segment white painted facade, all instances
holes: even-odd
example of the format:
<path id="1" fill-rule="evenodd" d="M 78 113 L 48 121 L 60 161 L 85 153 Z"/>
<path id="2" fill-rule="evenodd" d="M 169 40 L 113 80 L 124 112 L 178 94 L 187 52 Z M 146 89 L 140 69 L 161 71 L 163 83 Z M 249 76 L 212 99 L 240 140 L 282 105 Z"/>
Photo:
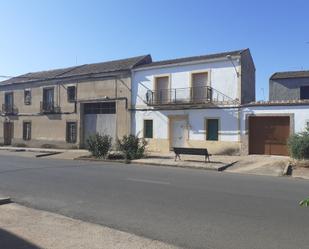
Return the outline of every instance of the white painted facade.
<path id="1" fill-rule="evenodd" d="M 170 102 L 167 106 L 156 108 L 145 103 L 147 91 L 155 91 L 155 83 L 156 77 L 169 76 L 168 88 L 172 89 L 189 88 L 192 86 L 192 74 L 196 73 L 207 72 L 208 77 L 207 85 L 227 96 L 234 100 L 242 99 L 241 93 L 245 94 L 247 92 L 240 90 L 242 77 L 238 77 L 237 72 L 241 73 L 241 65 L 240 60 L 234 57 L 232 62 L 226 58 L 217 59 L 212 61 L 197 61 L 184 64 L 173 64 L 157 66 L 142 67 L 133 70 L 132 77 L 132 133 L 142 138 L 144 134 L 144 120 L 152 120 L 152 124 L 153 138 L 148 140 L 152 143 L 152 148 L 157 151 L 167 151 L 172 147 L 177 147 L 179 143 L 175 142 L 175 138 L 179 137 L 178 142 L 185 140 L 182 146 L 189 147 L 205 147 L 209 149 L 210 153 L 224 153 L 228 151 L 238 151 L 238 153 L 248 153 L 248 117 L 251 115 L 280 116 L 285 115 L 294 119 L 290 121 L 292 133 L 301 132 L 309 125 L 309 105 L 251 105 L 243 106 L 235 104 L 230 106 L 217 104 L 216 106 L 194 106 L 189 107 L 182 104 L 177 106 Z M 218 141 L 207 140 L 207 132 L 206 119 L 218 119 Z"/>
<path id="2" fill-rule="evenodd" d="M 191 79 L 193 73 L 207 72 L 207 85 L 229 97 L 234 100 L 240 99 L 240 79 L 237 75 L 236 70 L 240 72 L 240 63 L 238 59 L 233 59 L 233 63 L 229 59 L 223 58 L 206 62 L 197 61 L 186 64 L 144 68 L 133 70 L 132 79 L 132 114 L 132 134 L 138 135 L 139 137 L 143 137 L 144 120 L 153 120 L 153 140 L 163 140 L 171 146 L 175 132 L 171 134 L 171 127 L 179 121 L 174 121 L 171 125 L 171 117 L 177 117 L 186 116 L 185 139 L 186 143 L 183 145 L 195 146 L 206 141 L 206 119 L 219 119 L 219 124 L 218 141 L 210 141 L 217 146 L 218 142 L 239 143 L 240 139 L 239 130 L 238 108 L 232 107 L 223 108 L 185 109 L 181 107 L 177 110 L 161 110 L 155 109 L 145 103 L 146 98 L 146 94 L 148 90 L 154 91 L 155 81 L 155 77 L 165 76 L 169 76 L 169 88 L 187 88 L 191 87 Z M 159 145 L 155 148 L 160 151 Z M 168 147 L 165 143 L 165 150 Z"/>
<path id="3" fill-rule="evenodd" d="M 133 132 L 141 137 L 143 136 L 143 120 L 147 120 L 149 119 L 153 120 L 153 137 L 157 139 L 169 139 L 168 129 L 169 131 L 169 116 L 176 115 L 188 115 L 188 140 L 196 140 L 205 141 L 205 119 L 218 118 L 219 120 L 219 141 L 232 142 L 239 142 L 238 113 L 238 108 L 227 108 L 223 109 L 201 109 L 179 110 L 151 111 L 153 110 L 145 111 L 137 111 L 133 114 L 135 117 L 132 124 L 132 129 L 136 132 Z"/>
<path id="4" fill-rule="evenodd" d="M 156 76 L 169 76 L 170 80 L 170 88 L 186 88 L 190 87 L 191 77 L 191 73 L 202 72 L 208 72 L 208 83 L 207 85 L 228 96 L 233 99 L 240 98 L 239 93 L 240 92 L 238 78 L 234 67 L 230 60 L 226 59 L 223 59 L 210 62 L 195 62 L 193 64 L 166 66 L 154 68 L 145 68 L 133 70 L 132 77 L 132 104 L 133 108 L 145 107 L 147 105 L 142 101 L 144 100 L 148 89 L 154 91 L 154 80 Z M 238 59 L 234 59 L 233 62 L 238 72 L 240 69 L 240 64 Z"/>

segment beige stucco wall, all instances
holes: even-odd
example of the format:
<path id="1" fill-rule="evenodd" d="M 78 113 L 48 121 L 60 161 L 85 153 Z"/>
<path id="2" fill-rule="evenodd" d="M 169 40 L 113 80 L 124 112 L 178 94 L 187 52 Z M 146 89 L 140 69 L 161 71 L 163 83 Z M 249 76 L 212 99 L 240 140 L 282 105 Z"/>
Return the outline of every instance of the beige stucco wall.
<path id="1" fill-rule="evenodd" d="M 43 144 L 54 144 L 60 147 L 66 147 L 79 146 L 83 144 L 83 110 L 82 105 L 87 102 L 94 101 L 116 101 L 117 122 L 116 123 L 118 137 L 129 134 L 131 121 L 129 109 L 131 101 L 131 79 L 129 75 L 119 79 L 111 78 L 107 79 L 69 82 L 56 82 L 24 84 L 0 87 L 0 103 L 4 104 L 4 98 L 5 92 L 9 92 L 13 91 L 14 104 L 18 109 L 18 114 L 13 116 L 0 117 L 0 141 L 3 142 L 3 124 L 4 120 L 9 121 L 14 123 L 14 133 L 12 143 L 24 143 L 30 146 L 40 146 Z M 54 102 L 56 106 L 60 106 L 62 114 L 55 114 L 45 115 L 40 113 L 40 103 L 43 98 L 43 87 L 54 87 Z M 74 145 L 66 143 L 66 121 L 77 121 L 77 143 Z M 75 84 L 77 92 L 76 99 L 77 97 L 76 113 L 74 103 L 68 102 L 67 97 L 67 87 Z M 31 121 L 32 125 L 31 137 L 31 141 L 23 141 L 23 121 Z M 31 88 L 31 105 L 24 105 L 24 90 Z"/>
<path id="2" fill-rule="evenodd" d="M 77 144 L 72 144 L 66 143 L 66 121 L 78 121 L 78 114 L 73 114 L 71 115 L 54 115 L 32 116 L 16 116 L 5 119 L 10 120 L 14 125 L 12 144 L 23 143 L 29 146 L 38 147 L 44 144 L 51 144 L 55 145 L 59 147 L 63 147 L 67 148 L 78 147 L 79 141 L 77 136 Z M 23 141 L 23 121 L 31 121 L 31 140 Z M 2 117 L 0 121 L 0 126 L 1 142 L 3 142 L 3 123 L 5 118 Z"/>

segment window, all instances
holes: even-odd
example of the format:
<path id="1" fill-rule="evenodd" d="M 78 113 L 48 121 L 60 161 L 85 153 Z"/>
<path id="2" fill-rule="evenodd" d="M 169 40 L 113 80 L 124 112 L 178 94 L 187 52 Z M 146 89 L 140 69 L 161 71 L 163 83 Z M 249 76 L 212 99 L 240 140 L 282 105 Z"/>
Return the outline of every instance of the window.
<path id="1" fill-rule="evenodd" d="M 144 120 L 144 130 L 143 128 L 144 134 L 144 138 L 153 138 L 153 120 Z"/>
<path id="2" fill-rule="evenodd" d="M 69 143 L 76 143 L 77 137 L 77 123 L 75 122 L 67 122 L 66 127 L 66 141 Z"/>
<path id="3" fill-rule="evenodd" d="M 300 99 L 309 99 L 309 86 L 301 86 L 300 89 Z"/>
<path id="4" fill-rule="evenodd" d="M 30 140 L 31 138 L 31 122 L 27 121 L 26 121 L 24 122 L 23 123 L 23 140 Z"/>
<path id="5" fill-rule="evenodd" d="M 24 104 L 26 105 L 30 105 L 31 103 L 31 90 L 29 89 L 25 89 L 24 92 Z"/>
<path id="6" fill-rule="evenodd" d="M 218 141 L 219 135 L 218 137 L 219 129 L 219 119 L 206 119 L 206 140 L 214 141 Z"/>
<path id="7" fill-rule="evenodd" d="M 85 114 L 115 114 L 116 112 L 116 103 L 114 102 L 101 102 L 99 103 L 86 103 L 84 106 L 84 110 Z"/>
<path id="8" fill-rule="evenodd" d="M 76 87 L 74 86 L 68 86 L 67 89 L 67 94 L 68 102 L 74 102 L 76 99 Z"/>

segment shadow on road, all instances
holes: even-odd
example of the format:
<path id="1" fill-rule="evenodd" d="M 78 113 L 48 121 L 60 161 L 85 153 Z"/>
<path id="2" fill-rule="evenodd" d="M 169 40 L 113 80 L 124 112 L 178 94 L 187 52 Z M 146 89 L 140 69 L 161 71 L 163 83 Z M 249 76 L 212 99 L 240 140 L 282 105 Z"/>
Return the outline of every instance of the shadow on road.
<path id="1" fill-rule="evenodd" d="M 11 233 L 0 228 L 0 248 L 3 249 L 41 249 L 41 248 L 19 237 Z"/>

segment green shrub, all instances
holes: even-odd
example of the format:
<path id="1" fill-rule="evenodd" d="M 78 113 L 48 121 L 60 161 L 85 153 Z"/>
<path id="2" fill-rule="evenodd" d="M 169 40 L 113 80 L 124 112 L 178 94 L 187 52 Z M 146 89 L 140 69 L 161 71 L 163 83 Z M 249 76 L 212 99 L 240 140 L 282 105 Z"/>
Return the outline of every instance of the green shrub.
<path id="1" fill-rule="evenodd" d="M 138 136 L 132 135 L 126 135 L 120 140 L 118 140 L 118 146 L 119 150 L 123 152 L 126 160 L 130 160 L 137 159 L 144 157 L 147 143 L 145 139 L 141 138 L 136 137 Z"/>
<path id="2" fill-rule="evenodd" d="M 308 128 L 303 132 L 297 133 L 291 136 L 290 137 L 288 141 L 288 147 L 292 158 L 300 160 L 301 159 L 309 159 L 309 130 Z"/>
<path id="3" fill-rule="evenodd" d="M 125 159 L 125 157 L 123 153 L 121 152 L 112 152 L 108 154 L 107 158 L 110 160 L 121 160 Z"/>
<path id="4" fill-rule="evenodd" d="M 97 158 L 105 158 L 111 148 L 112 144 L 112 137 L 108 135 L 101 135 L 97 133 L 92 135 L 87 138 L 86 143 L 87 148 L 92 154 L 94 156 Z"/>

